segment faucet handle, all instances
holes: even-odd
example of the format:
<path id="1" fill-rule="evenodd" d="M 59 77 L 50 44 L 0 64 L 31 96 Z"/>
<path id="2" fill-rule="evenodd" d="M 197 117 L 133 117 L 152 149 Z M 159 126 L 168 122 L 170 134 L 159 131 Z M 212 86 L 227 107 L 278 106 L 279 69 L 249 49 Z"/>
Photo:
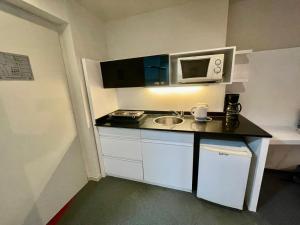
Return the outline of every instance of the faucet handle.
<path id="1" fill-rule="evenodd" d="M 176 111 L 177 116 L 182 117 L 184 117 L 184 111 L 182 110 L 178 111 Z"/>
<path id="2" fill-rule="evenodd" d="M 175 115 L 179 117 L 183 117 L 184 115 L 184 111 L 183 110 L 179 111 L 174 110 L 170 110 L 171 112 L 175 114 Z"/>

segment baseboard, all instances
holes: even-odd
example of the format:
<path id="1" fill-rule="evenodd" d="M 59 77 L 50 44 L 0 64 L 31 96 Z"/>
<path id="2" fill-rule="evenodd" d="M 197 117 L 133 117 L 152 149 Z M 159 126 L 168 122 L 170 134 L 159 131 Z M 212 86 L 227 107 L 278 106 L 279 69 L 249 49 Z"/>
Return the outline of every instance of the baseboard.
<path id="1" fill-rule="evenodd" d="M 102 177 L 103 176 L 100 176 L 96 177 L 88 177 L 89 182 L 90 181 L 93 181 L 98 182 Z"/>
<path id="2" fill-rule="evenodd" d="M 58 224 L 58 223 L 67 210 L 71 205 L 74 198 L 74 196 L 70 201 L 66 203 L 60 211 L 46 224 L 49 225 L 54 225 Z"/>
<path id="3" fill-rule="evenodd" d="M 146 180 L 140 180 L 126 177 L 120 176 L 113 174 L 107 174 L 107 176 L 109 176 L 123 179 L 137 182 L 151 185 L 160 187 L 165 188 L 181 191 L 192 193 L 192 190 L 190 189 L 183 188 L 175 186 L 169 185 L 165 185 L 157 183 L 145 181 Z"/>

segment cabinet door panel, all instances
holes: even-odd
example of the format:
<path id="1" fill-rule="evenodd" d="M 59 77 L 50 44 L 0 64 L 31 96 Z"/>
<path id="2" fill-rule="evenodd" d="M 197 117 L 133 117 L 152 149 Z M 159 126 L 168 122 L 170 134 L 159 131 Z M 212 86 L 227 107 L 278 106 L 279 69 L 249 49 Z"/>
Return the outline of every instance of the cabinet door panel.
<path id="1" fill-rule="evenodd" d="M 145 86 L 161 86 L 168 85 L 169 83 L 169 56 L 167 55 L 155 55 L 157 56 L 152 56 L 144 57 L 144 66 L 145 82 Z"/>
<path id="2" fill-rule="evenodd" d="M 140 140 L 124 138 L 111 137 L 101 136 L 100 139 L 101 143 L 101 147 L 103 155 L 122 158 L 134 160 L 142 160 L 141 147 L 141 145 Z"/>
<path id="3" fill-rule="evenodd" d="M 142 142 L 143 165 L 144 169 L 144 180 L 150 183 L 170 187 L 181 190 L 192 191 L 192 176 L 193 154 L 193 147 L 189 146 L 171 145 L 158 143 Z"/>
<path id="4" fill-rule="evenodd" d="M 119 60 L 103 62 L 100 63 L 103 81 L 104 88 L 110 88 L 133 87 L 142 87 L 145 85 L 144 70 L 143 59 L 142 57 L 140 58 L 136 58 Z"/>
<path id="5" fill-rule="evenodd" d="M 140 162 L 122 160 L 114 158 L 108 157 L 104 157 L 104 164 L 105 170 L 108 175 L 126 178 L 137 180 L 143 180 L 143 172 L 142 163 Z"/>

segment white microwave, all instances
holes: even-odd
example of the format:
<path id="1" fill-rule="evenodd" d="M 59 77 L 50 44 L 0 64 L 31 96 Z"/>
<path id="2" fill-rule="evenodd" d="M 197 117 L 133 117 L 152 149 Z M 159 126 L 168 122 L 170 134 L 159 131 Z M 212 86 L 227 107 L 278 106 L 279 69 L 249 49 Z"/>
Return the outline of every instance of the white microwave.
<path id="1" fill-rule="evenodd" d="M 223 72 L 224 58 L 224 54 L 216 54 L 212 55 L 208 55 L 188 57 L 177 58 L 177 81 L 180 83 L 188 83 L 209 82 L 222 80 Z"/>

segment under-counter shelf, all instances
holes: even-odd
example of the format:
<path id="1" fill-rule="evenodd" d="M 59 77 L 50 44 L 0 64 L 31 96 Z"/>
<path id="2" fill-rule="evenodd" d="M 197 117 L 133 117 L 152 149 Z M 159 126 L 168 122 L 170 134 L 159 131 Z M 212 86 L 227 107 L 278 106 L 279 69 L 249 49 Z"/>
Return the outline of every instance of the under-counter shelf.
<path id="1" fill-rule="evenodd" d="M 300 145 L 300 131 L 296 130 L 296 128 L 295 127 L 281 126 L 263 126 L 264 129 L 269 132 L 273 136 L 270 142 L 270 144 L 279 145 Z"/>

